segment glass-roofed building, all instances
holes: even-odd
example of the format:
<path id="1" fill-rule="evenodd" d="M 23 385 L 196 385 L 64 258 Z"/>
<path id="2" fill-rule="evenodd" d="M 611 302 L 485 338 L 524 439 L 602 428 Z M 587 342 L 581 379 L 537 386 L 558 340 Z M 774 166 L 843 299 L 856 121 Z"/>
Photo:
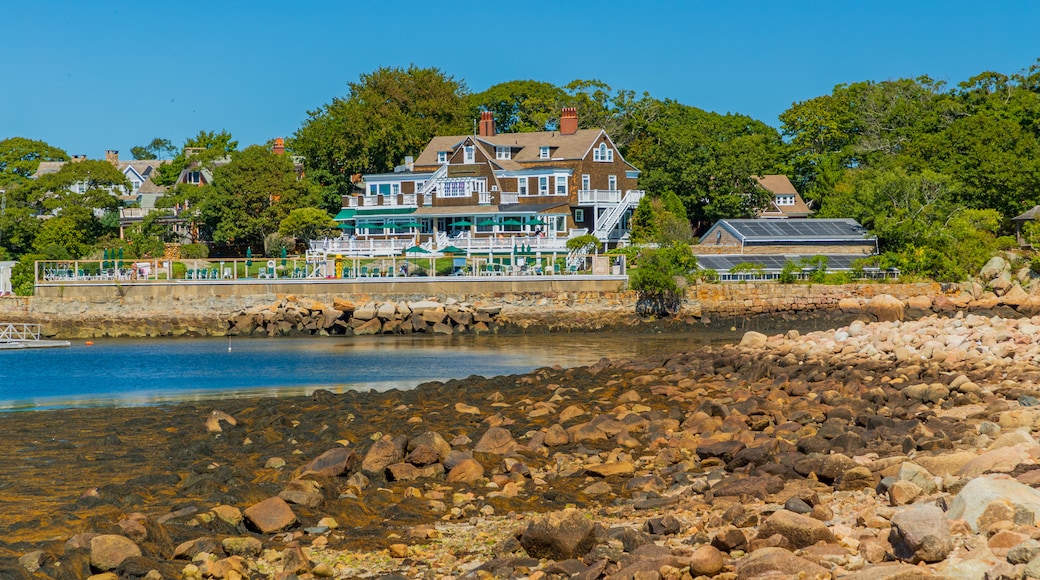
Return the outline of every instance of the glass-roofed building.
<path id="1" fill-rule="evenodd" d="M 809 265 L 815 256 L 825 256 L 827 270 L 852 270 L 861 264 L 863 259 L 878 254 L 877 238 L 852 218 L 786 220 L 764 219 L 738 219 L 720 220 L 709 229 L 694 248 L 700 268 L 716 270 L 722 280 L 775 279 L 787 263 Z M 867 273 L 874 276 L 892 275 L 892 272 L 881 272 L 876 268 L 863 268 Z M 749 264 L 755 265 L 757 271 L 749 273 L 746 268 L 737 267 Z M 736 267 L 741 273 L 731 273 Z"/>

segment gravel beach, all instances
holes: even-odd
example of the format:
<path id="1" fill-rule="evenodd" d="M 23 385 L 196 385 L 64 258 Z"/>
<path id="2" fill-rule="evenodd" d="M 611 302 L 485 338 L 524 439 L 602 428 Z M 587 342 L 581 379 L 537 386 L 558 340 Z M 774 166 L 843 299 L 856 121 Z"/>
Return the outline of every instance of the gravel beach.
<path id="1" fill-rule="evenodd" d="M 427 383 L 413 390 L 189 403 L 163 407 L 68 410 L 5 414 L 0 481 L 0 578 L 110 579 L 209 578 L 743 578 L 1040 578 L 1040 447 L 1035 436 L 1040 427 L 1040 318 L 1007 319 L 962 314 L 903 322 L 856 322 L 836 330 L 768 336 L 750 331 L 739 344 L 568 369 L 546 367 L 526 375 Z"/>

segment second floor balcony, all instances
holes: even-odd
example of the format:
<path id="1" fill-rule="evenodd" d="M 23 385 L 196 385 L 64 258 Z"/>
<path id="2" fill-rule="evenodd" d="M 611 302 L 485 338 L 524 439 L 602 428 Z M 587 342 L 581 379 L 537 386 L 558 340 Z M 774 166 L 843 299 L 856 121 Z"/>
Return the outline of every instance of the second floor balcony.
<path id="1" fill-rule="evenodd" d="M 619 190 L 607 190 L 591 189 L 589 190 L 579 190 L 578 195 L 578 204 L 615 204 L 620 203 L 623 193 Z"/>

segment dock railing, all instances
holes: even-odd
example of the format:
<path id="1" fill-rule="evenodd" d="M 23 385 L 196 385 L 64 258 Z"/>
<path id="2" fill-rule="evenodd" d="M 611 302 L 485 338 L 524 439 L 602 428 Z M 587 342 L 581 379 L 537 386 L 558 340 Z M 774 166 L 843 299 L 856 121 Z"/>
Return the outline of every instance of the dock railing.
<path id="1" fill-rule="evenodd" d="M 41 325 L 37 324 L 28 324 L 0 323 L 0 343 L 28 341 L 39 341 L 41 334 Z"/>

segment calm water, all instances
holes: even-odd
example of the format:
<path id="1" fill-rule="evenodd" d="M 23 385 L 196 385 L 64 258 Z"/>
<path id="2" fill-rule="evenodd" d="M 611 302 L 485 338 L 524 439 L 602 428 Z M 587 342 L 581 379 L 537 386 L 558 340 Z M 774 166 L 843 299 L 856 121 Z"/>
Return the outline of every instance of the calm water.
<path id="1" fill-rule="evenodd" d="M 594 334 L 525 336 L 385 337 L 267 339 L 232 339 L 215 339 L 95 340 L 91 347 L 77 340 L 67 349 L 27 349 L 0 351 L 0 410 L 37 409 L 84 406 L 127 406 L 263 394 L 269 396 L 308 394 L 319 387 L 333 391 L 410 388 L 424 381 L 522 373 L 548 365 L 576 366 L 594 363 L 602 357 L 625 358 L 669 351 L 691 350 L 706 343 L 732 341 L 738 332 L 625 336 Z"/>

